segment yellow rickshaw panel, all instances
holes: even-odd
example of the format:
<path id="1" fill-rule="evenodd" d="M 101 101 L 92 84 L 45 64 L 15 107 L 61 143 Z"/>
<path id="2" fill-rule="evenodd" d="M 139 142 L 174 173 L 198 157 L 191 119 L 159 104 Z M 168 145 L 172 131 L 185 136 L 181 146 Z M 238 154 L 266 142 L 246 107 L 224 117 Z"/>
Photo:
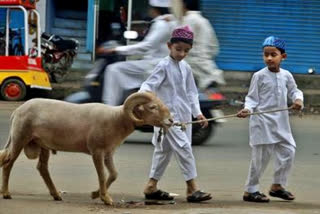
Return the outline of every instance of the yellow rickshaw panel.
<path id="1" fill-rule="evenodd" d="M 0 86 L 3 82 L 3 81 L 9 78 L 18 78 L 22 80 L 25 84 L 31 88 L 36 88 L 50 90 L 52 89 L 51 86 L 49 78 L 46 72 L 41 71 L 25 70 L 0 70 Z"/>

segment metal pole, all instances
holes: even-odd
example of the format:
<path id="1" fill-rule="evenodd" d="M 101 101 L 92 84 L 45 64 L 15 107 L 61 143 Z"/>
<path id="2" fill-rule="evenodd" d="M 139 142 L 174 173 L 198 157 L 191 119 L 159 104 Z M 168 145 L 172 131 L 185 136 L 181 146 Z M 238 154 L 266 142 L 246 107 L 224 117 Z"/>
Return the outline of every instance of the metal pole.
<path id="1" fill-rule="evenodd" d="M 28 53 L 29 48 L 28 45 L 29 40 L 28 38 L 29 34 L 28 36 L 29 31 L 28 18 L 28 13 L 26 9 L 24 7 L 20 6 L 18 7 L 23 11 L 24 15 L 24 19 L 25 35 L 25 55 L 29 54 Z"/>
<path id="2" fill-rule="evenodd" d="M 6 46 L 5 55 L 8 56 L 9 54 L 9 35 L 10 25 L 9 27 L 10 19 L 10 9 L 5 10 L 7 11 L 6 18 Z"/>
<path id="3" fill-rule="evenodd" d="M 38 51 L 37 55 L 38 53 L 37 57 L 41 57 L 41 34 L 40 29 L 41 31 L 40 20 L 40 15 L 38 11 L 34 9 L 32 11 L 36 14 L 37 18 L 37 49 Z"/>
<path id="4" fill-rule="evenodd" d="M 99 5 L 98 6 L 98 2 L 100 1 L 96 0 L 94 2 L 94 6 L 93 23 L 93 39 L 92 56 L 92 62 L 94 62 L 96 57 L 96 52 L 95 54 L 96 48 L 96 43 L 97 27 L 97 13 Z"/>
<path id="5" fill-rule="evenodd" d="M 128 8 L 127 23 L 127 31 L 130 31 L 131 30 L 132 18 L 132 0 L 129 0 L 128 3 Z M 127 39 L 127 44 L 129 43 L 129 39 Z"/>

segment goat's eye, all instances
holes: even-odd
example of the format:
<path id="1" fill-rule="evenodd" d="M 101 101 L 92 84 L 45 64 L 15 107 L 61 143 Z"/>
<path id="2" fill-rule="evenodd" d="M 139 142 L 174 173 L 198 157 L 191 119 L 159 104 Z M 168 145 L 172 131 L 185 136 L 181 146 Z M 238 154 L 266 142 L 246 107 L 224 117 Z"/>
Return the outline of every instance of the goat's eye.
<path id="1" fill-rule="evenodd" d="M 158 109 L 158 106 L 156 104 L 153 104 L 149 105 L 149 107 L 150 110 L 154 110 Z"/>

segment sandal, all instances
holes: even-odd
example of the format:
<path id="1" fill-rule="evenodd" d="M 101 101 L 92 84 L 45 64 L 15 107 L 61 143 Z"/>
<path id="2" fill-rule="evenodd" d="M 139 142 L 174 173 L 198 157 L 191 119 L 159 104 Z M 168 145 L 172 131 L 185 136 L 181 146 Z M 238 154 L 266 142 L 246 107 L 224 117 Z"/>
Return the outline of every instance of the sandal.
<path id="1" fill-rule="evenodd" d="M 195 203 L 208 200 L 212 199 L 211 195 L 210 193 L 206 193 L 202 191 L 199 190 L 195 192 L 191 195 L 187 197 L 187 201 L 193 203 Z"/>
<path id="2" fill-rule="evenodd" d="M 275 191 L 271 190 L 269 191 L 269 195 L 273 197 L 277 197 L 285 200 L 294 200 L 295 198 L 295 197 L 291 192 L 287 191 L 284 189 L 280 189 Z"/>
<path id="3" fill-rule="evenodd" d="M 248 195 L 244 195 L 243 198 L 244 201 L 252 202 L 265 203 L 269 202 L 270 200 L 265 194 L 261 193 L 259 191 L 252 193 L 248 193 Z"/>
<path id="4" fill-rule="evenodd" d="M 172 200 L 175 198 L 171 196 L 169 196 L 171 195 L 167 192 L 161 190 L 157 190 L 157 191 L 151 193 L 145 194 L 145 198 L 147 199 L 154 200 Z"/>

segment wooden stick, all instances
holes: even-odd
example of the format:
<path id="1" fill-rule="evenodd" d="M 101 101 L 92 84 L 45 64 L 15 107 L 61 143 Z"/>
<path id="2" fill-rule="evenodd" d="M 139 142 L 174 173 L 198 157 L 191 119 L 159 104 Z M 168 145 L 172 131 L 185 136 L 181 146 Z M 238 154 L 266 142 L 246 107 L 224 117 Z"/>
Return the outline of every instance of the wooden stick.
<path id="1" fill-rule="evenodd" d="M 234 117 L 237 117 L 237 114 L 230 114 L 232 115 L 227 115 L 218 117 L 210 118 L 205 120 L 201 120 L 188 122 L 177 122 L 172 125 L 177 126 L 181 126 L 182 129 L 185 129 L 185 126 L 191 124 L 201 123 L 206 121 L 210 122 L 211 121 L 222 119 Z M 257 115 L 261 114 L 277 112 L 291 110 L 292 108 L 293 107 L 288 107 L 290 108 L 277 109 L 265 111 L 258 112 L 248 113 L 248 117 L 250 115 Z"/>

